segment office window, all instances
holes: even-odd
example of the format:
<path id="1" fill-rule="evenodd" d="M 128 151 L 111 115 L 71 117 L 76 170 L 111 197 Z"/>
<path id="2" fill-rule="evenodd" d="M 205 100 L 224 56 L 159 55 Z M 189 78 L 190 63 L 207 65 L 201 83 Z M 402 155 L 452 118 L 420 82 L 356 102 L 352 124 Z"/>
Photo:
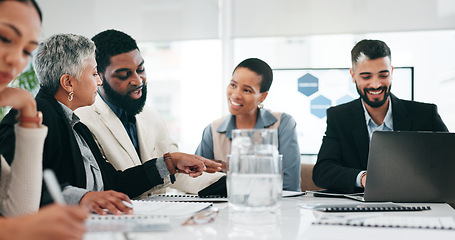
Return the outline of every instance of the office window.
<path id="1" fill-rule="evenodd" d="M 440 115 L 450 130 L 455 132 L 455 113 L 452 109 L 455 102 L 451 96 L 455 88 L 455 67 L 452 56 L 455 56 L 455 30 L 437 31 L 405 32 L 354 34 L 317 35 L 298 37 L 235 38 L 233 46 L 234 59 L 232 63 L 233 67 L 245 58 L 256 57 L 263 59 L 274 69 L 303 68 L 350 68 L 350 51 L 356 42 L 364 38 L 384 40 L 392 50 L 392 65 L 399 67 L 414 67 L 414 100 L 437 104 Z M 172 136 L 179 144 L 181 151 L 193 153 L 201 139 L 203 129 L 212 121 L 228 113 L 224 105 L 226 96 L 224 82 L 231 76 L 222 76 L 221 40 L 193 40 L 189 41 L 157 42 L 141 42 L 140 47 L 146 62 L 149 88 L 149 103 L 159 110 L 167 123 Z M 275 106 L 271 102 L 275 87 L 278 87 L 279 79 L 275 79 L 268 99 L 263 103 L 274 111 L 285 111 L 284 105 Z M 296 123 L 304 126 L 305 121 Z M 322 136 L 314 141 L 322 141 Z M 396 84 L 392 86 L 392 93 Z"/>
<path id="2" fill-rule="evenodd" d="M 221 48 L 219 40 L 195 40 L 191 41 L 159 42 L 143 42 L 139 44 L 145 63 L 148 87 L 148 98 L 147 102 L 160 112 L 166 123 L 171 136 L 179 145 L 180 151 L 194 153 L 201 139 L 203 129 L 212 121 L 220 117 L 223 93 L 221 85 Z"/>
<path id="3" fill-rule="evenodd" d="M 324 133 L 326 129 L 326 111 L 329 107 L 334 106 L 348 102 L 358 98 L 358 94 L 349 72 L 349 68 L 287 68 L 285 69 L 273 69 L 274 80 L 264 105 L 269 109 L 278 109 L 291 115 L 298 124 L 296 128 L 299 144 L 299 149 L 302 154 L 309 155 L 314 155 L 318 153 Z M 403 99 L 409 100 L 413 99 L 413 67 L 396 67 L 394 70 L 394 84 L 393 89 L 396 96 Z"/>
<path id="4" fill-rule="evenodd" d="M 455 102 L 450 94 L 455 88 L 455 66 L 452 61 L 455 54 L 455 30 L 445 30 L 443 31 L 403 32 L 385 33 L 353 34 L 322 35 L 302 37 L 240 38 L 235 40 L 234 49 L 234 61 L 238 62 L 247 57 L 258 57 L 269 63 L 273 69 L 302 68 L 346 68 L 351 66 L 350 57 L 350 51 L 357 41 L 364 39 L 379 39 L 385 41 L 392 50 L 392 65 L 402 67 L 406 66 L 414 67 L 414 100 L 433 103 L 437 104 L 440 115 L 450 130 L 455 132 L 455 113 L 453 109 Z M 282 111 L 290 106 L 296 106 L 291 100 L 287 105 L 281 102 L 281 106 L 268 102 L 271 98 L 264 102 L 266 108 L 271 106 L 273 111 Z M 310 151 L 305 151 L 306 147 L 301 147 L 302 154 L 310 154 L 314 152 L 315 146 L 322 142 L 322 134 L 319 138 L 315 139 Z M 273 88 L 281 81 L 275 77 L 269 95 L 273 97 Z M 306 125 L 305 119 L 298 123 L 298 125 Z M 392 82 L 392 94 L 394 91 L 394 82 Z M 274 96 L 282 99 L 288 96 Z"/>

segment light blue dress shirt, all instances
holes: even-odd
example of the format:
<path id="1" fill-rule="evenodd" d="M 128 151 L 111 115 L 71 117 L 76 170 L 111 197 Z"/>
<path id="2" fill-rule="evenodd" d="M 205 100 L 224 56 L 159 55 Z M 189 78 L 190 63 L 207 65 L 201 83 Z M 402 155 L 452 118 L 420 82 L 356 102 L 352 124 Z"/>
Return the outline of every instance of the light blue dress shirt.
<path id="1" fill-rule="evenodd" d="M 296 131 L 296 123 L 290 114 L 283 113 L 281 117 L 280 124 L 278 131 L 278 152 L 283 155 L 283 190 L 300 191 L 300 154 Z M 214 159 L 213 142 L 213 137 L 211 128 L 211 124 L 204 129 L 202 140 L 197 149 L 195 154 L 210 159 Z M 263 129 L 272 125 L 277 121 L 277 118 L 268 111 L 264 109 L 259 109 L 258 117 L 254 129 Z M 232 136 L 231 134 L 232 130 L 237 129 L 235 123 L 235 116 L 229 115 L 223 123 L 218 127 L 217 132 L 224 135 L 232 141 Z"/>
<path id="2" fill-rule="evenodd" d="M 392 106 L 390 96 L 388 103 L 389 101 L 388 109 L 386 115 L 382 124 L 378 126 L 373 120 L 369 114 L 367 110 L 363 101 L 364 100 L 361 101 L 364 111 L 367 129 L 368 129 L 369 139 L 371 142 L 371 138 L 374 131 L 393 131 L 393 123 L 392 110 Z M 360 180 L 362 174 L 366 172 L 367 171 L 361 171 L 358 175 L 356 179 L 356 183 L 357 187 L 361 187 Z"/>

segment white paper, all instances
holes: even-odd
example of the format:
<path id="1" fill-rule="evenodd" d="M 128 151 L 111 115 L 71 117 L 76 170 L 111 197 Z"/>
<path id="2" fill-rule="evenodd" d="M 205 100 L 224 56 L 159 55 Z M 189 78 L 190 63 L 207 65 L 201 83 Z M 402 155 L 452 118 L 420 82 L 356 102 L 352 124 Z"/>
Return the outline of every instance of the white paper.
<path id="1" fill-rule="evenodd" d="M 182 216 L 192 214 L 208 207 L 212 205 L 211 203 L 203 202 L 182 202 L 160 201 L 152 201 L 136 200 L 132 200 L 134 213 L 136 215 L 149 215 L 172 216 Z"/>

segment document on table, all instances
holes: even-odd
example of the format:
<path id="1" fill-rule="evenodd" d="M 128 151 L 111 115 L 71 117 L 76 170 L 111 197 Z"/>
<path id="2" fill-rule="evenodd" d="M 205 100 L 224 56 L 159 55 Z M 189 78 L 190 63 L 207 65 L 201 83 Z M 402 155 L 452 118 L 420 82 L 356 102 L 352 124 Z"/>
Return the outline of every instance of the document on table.
<path id="1" fill-rule="evenodd" d="M 215 196 L 206 196 L 202 197 L 197 195 L 191 194 L 159 194 L 155 195 L 152 195 L 143 200 L 150 201 L 163 201 L 186 202 L 225 202 L 229 201 L 227 197 Z M 289 191 L 283 190 L 282 193 L 282 197 L 292 197 L 301 196 L 306 194 L 306 192 L 296 191 Z"/>
<path id="2" fill-rule="evenodd" d="M 199 211 L 209 207 L 213 204 L 209 202 L 183 202 L 161 201 L 156 201 L 136 200 L 132 200 L 134 213 L 136 215 L 148 215 L 171 216 L 180 216 L 185 215 L 192 214 Z"/>
<path id="3" fill-rule="evenodd" d="M 182 216 L 191 215 L 206 208 L 210 207 L 213 203 L 201 202 L 178 202 L 156 201 L 132 200 L 133 205 L 134 215 L 99 215 L 93 214 L 86 220 L 87 232 L 141 232 L 162 231 L 166 231 L 170 229 L 170 221 L 169 217 L 174 216 Z"/>
<path id="4" fill-rule="evenodd" d="M 367 214 L 354 215 L 322 215 L 312 223 L 318 225 L 344 225 L 348 226 L 371 227 L 396 228 L 413 228 L 434 229 L 455 230 L 455 220 L 451 217 L 439 217 L 395 216 L 390 216 Z"/>
<path id="5" fill-rule="evenodd" d="M 91 232 L 89 231 L 84 235 L 83 240 L 127 240 L 122 232 L 107 232 L 109 231 L 101 232 Z"/>
<path id="6" fill-rule="evenodd" d="M 405 206 L 401 205 L 391 202 L 371 202 L 369 203 L 343 204 L 318 204 L 312 207 L 314 210 L 326 212 L 377 212 L 398 211 L 420 211 L 431 210 L 431 207 L 427 206 Z"/>
<path id="7" fill-rule="evenodd" d="M 184 202 L 226 202 L 229 200 L 225 197 L 215 196 L 209 196 L 201 197 L 197 195 L 189 194 L 172 194 L 170 195 L 166 194 L 166 195 L 162 194 L 158 194 L 156 195 L 152 195 L 143 200 L 148 201 L 163 201 Z"/>
<path id="8" fill-rule="evenodd" d="M 170 229 L 170 219 L 166 216 L 142 215 L 101 215 L 93 214 L 89 216 L 86 222 L 87 232 L 145 232 L 166 231 Z"/>

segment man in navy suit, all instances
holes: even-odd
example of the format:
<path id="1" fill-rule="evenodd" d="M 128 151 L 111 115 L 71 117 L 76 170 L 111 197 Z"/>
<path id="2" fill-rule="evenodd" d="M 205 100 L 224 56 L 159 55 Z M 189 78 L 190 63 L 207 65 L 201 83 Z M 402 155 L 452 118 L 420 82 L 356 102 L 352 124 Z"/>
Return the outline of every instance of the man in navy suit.
<path id="1" fill-rule="evenodd" d="M 384 131 L 449 131 L 438 114 L 436 105 L 399 99 L 391 93 L 392 78 L 393 68 L 391 64 L 391 53 L 389 47 L 383 42 L 379 40 L 362 40 L 355 45 L 351 52 L 352 67 L 350 73 L 358 91 L 360 98 L 345 104 L 329 108 L 327 112 L 327 127 L 313 172 L 313 181 L 319 187 L 333 191 L 345 193 L 362 192 L 365 186 L 369 144 L 373 132 L 377 130 Z"/>

